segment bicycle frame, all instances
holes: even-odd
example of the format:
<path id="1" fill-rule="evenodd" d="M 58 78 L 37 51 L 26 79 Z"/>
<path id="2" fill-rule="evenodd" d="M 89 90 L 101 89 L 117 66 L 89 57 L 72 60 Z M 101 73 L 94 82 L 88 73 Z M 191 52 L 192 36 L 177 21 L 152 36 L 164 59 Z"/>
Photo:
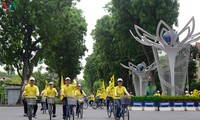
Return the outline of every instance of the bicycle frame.
<path id="1" fill-rule="evenodd" d="M 120 116 L 121 118 L 122 116 L 123 120 L 129 120 L 129 113 L 128 106 L 126 105 L 121 105 L 120 110 L 121 108 L 120 112 Z M 125 119 L 126 116 L 127 116 L 127 119 Z M 127 114 L 127 115 L 126 115 L 126 114 Z"/>
<path id="2" fill-rule="evenodd" d="M 48 109 L 50 120 L 52 119 L 52 109 L 53 107 L 52 108 L 53 104 L 55 104 L 55 98 L 53 97 L 47 97 Z"/>
<path id="3" fill-rule="evenodd" d="M 77 112 L 79 118 L 79 113 L 80 115 L 81 120 L 83 117 L 83 103 L 77 103 L 79 104 L 78 113 Z"/>
<path id="4" fill-rule="evenodd" d="M 107 110 L 107 114 L 110 119 L 111 117 L 113 112 L 114 115 L 114 103 L 110 101 L 109 104 L 109 108 Z"/>
<path id="5" fill-rule="evenodd" d="M 31 120 L 32 120 L 33 114 L 34 105 L 36 105 L 36 98 L 26 98 L 28 111 L 27 110 L 28 115 L 28 119 Z"/>
<path id="6" fill-rule="evenodd" d="M 74 120 L 74 112 L 73 107 L 75 106 L 71 105 L 67 105 L 66 108 L 66 116 L 65 120 L 70 120 L 71 114 L 72 116 L 72 120 Z"/>

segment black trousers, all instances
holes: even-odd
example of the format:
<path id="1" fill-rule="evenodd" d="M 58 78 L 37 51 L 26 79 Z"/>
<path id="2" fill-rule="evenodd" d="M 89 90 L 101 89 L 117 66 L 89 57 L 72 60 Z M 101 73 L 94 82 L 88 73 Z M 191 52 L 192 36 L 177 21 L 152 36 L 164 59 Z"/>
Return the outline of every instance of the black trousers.
<path id="1" fill-rule="evenodd" d="M 68 102 L 67 101 L 67 97 L 65 97 L 62 99 L 63 107 L 63 116 L 66 116 L 66 107 Z"/>
<path id="2" fill-rule="evenodd" d="M 25 98 L 22 100 L 24 109 L 24 114 L 27 114 L 27 103 L 25 99 Z"/>
<path id="3" fill-rule="evenodd" d="M 106 99 L 107 101 L 107 105 L 106 103 L 107 106 L 107 110 L 109 108 L 109 104 L 112 102 L 114 103 L 114 99 L 111 97 L 109 95 Z"/>

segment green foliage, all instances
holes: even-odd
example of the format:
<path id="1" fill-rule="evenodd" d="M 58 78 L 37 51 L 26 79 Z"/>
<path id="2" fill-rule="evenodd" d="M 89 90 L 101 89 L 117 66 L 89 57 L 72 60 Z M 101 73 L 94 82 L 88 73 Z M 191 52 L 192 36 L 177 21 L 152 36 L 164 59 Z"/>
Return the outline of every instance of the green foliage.
<path id="1" fill-rule="evenodd" d="M 96 92 L 101 86 L 102 81 L 101 80 L 97 80 L 94 82 L 93 89 L 94 91 L 92 92 L 95 92 L 96 94 Z"/>
<path id="2" fill-rule="evenodd" d="M 9 65 L 17 69 L 17 71 L 22 80 L 22 84 L 24 79 L 28 79 L 31 75 L 33 71 L 33 67 L 37 65 L 39 61 L 43 60 L 43 55 L 44 51 L 48 46 L 57 42 L 62 38 L 63 24 L 69 24 L 69 21 L 65 21 L 62 16 L 68 15 L 68 10 L 72 4 L 72 0 L 58 0 L 60 1 L 54 0 L 34 0 L 30 1 L 24 0 L 18 0 L 17 9 L 13 11 L 8 10 L 4 12 L 3 8 L 0 8 L 0 24 L 1 28 L 0 35 L 1 33 L 0 42 L 1 46 L 0 47 L 0 61 L 4 64 Z"/>
<path id="3" fill-rule="evenodd" d="M 150 102 L 179 102 L 194 101 L 200 101 L 200 97 L 186 96 L 159 96 L 161 97 L 157 96 L 133 96 L 132 99 L 132 101 L 141 102 L 149 101 Z"/>
<path id="4" fill-rule="evenodd" d="M 84 91 L 87 96 L 88 94 L 89 96 L 90 92 L 89 88 L 85 80 L 79 80 L 79 83 L 81 84 L 82 88 L 83 92 Z"/>
<path id="5" fill-rule="evenodd" d="M 77 74 L 79 74 L 82 68 L 80 61 L 86 50 L 84 35 L 86 35 L 86 27 L 87 25 L 85 20 L 82 16 L 82 11 L 72 6 L 64 12 L 65 14 L 62 19 L 62 31 L 60 34 L 61 39 L 54 44 L 49 45 L 45 52 L 44 56 L 45 58 L 45 62 L 49 67 L 49 69 L 59 74 L 60 75 L 64 75 L 64 77 L 69 76 L 67 77 L 73 78 L 72 79 L 76 77 Z M 64 23 L 67 22 L 66 24 Z"/>
<path id="6" fill-rule="evenodd" d="M 5 94 L 5 90 L 6 88 L 1 86 L 0 89 L 0 94 Z"/>

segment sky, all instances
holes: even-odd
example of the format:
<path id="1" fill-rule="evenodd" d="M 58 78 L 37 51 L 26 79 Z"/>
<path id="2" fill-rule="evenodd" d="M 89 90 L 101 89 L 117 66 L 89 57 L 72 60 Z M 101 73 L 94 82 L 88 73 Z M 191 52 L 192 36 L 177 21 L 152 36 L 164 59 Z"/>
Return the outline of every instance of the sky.
<path id="1" fill-rule="evenodd" d="M 86 42 L 86 46 L 88 50 L 89 51 L 85 53 L 85 57 L 81 60 L 82 66 L 85 66 L 86 63 L 85 58 L 89 56 L 88 55 L 92 54 L 93 50 L 92 48 L 93 46 L 93 40 L 90 34 L 93 28 L 94 30 L 96 22 L 96 21 L 102 17 L 104 15 L 108 13 L 102 8 L 106 5 L 105 4 L 109 2 L 111 0 L 81 0 L 77 5 L 77 7 L 83 11 L 83 16 L 85 16 L 86 21 L 88 25 L 87 28 L 87 34 L 85 37 Z M 179 0 L 180 6 L 179 11 L 179 15 L 178 19 L 179 27 L 175 28 L 178 31 L 180 31 L 191 18 L 193 15 L 195 19 L 195 24 L 196 26 L 194 34 L 195 33 L 200 32 L 200 17 L 199 13 L 200 9 L 199 0 Z M 81 72 L 78 76 L 79 79 L 83 79 L 83 73 Z"/>

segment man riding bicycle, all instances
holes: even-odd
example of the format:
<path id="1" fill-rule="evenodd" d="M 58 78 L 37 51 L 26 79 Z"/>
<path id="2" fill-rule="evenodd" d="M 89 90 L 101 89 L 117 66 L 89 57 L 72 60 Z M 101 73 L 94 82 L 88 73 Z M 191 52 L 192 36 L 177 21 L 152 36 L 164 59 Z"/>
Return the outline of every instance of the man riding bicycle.
<path id="1" fill-rule="evenodd" d="M 118 84 L 119 85 L 115 87 L 115 92 L 114 90 L 115 98 L 115 103 L 117 108 L 116 113 L 116 120 L 119 120 L 120 118 L 120 112 L 121 108 L 120 110 L 121 102 L 121 98 L 125 96 L 125 94 L 129 96 L 130 96 L 130 95 L 124 86 L 122 86 L 123 81 L 122 78 L 118 78 L 117 82 Z"/>
<path id="2" fill-rule="evenodd" d="M 56 89 L 54 88 L 53 83 L 54 82 L 49 82 L 49 86 L 46 91 L 46 94 L 47 98 L 50 97 L 54 97 L 58 96 L 58 93 Z M 53 116 L 51 117 L 56 117 L 56 103 L 54 103 L 53 105 L 52 103 L 53 109 Z"/>
<path id="3" fill-rule="evenodd" d="M 74 95 L 73 91 L 78 87 L 78 79 L 76 79 L 75 83 L 76 81 L 76 85 L 74 84 L 70 84 L 70 80 L 72 80 L 68 77 L 66 77 L 65 80 L 65 84 L 62 88 L 61 90 L 61 94 L 63 97 L 62 101 L 63 105 L 63 119 L 67 118 L 66 117 L 66 106 L 68 105 L 67 98 L 68 97 L 73 97 L 73 93 Z"/>
<path id="4" fill-rule="evenodd" d="M 23 95 L 25 98 L 31 97 L 35 97 L 39 96 L 39 90 L 37 86 L 33 84 L 35 84 L 35 78 L 31 77 L 30 80 L 29 84 L 26 85 L 24 90 Z M 34 104 L 34 108 L 33 117 L 37 116 L 36 115 L 37 109 L 38 107 L 37 102 L 35 106 Z"/>

